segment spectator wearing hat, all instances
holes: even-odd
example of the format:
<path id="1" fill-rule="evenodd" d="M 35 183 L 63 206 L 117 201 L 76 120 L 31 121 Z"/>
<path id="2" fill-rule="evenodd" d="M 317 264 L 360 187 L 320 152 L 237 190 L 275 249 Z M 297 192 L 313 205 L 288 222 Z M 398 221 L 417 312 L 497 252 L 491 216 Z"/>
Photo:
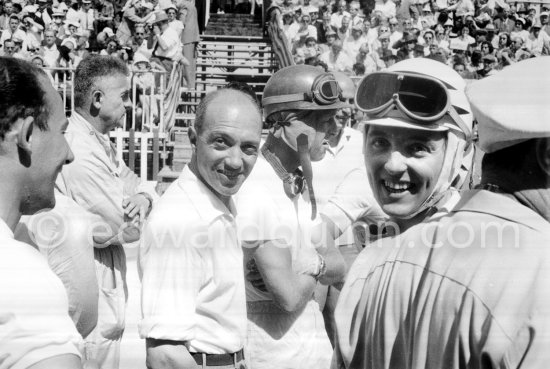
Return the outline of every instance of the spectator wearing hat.
<path id="1" fill-rule="evenodd" d="M 20 24 L 20 18 L 16 15 L 12 14 L 9 19 L 9 28 L 4 30 L 0 38 L 0 44 L 4 44 L 6 40 L 11 39 L 15 37 L 22 40 L 21 50 L 26 50 L 27 42 L 27 37 L 25 32 L 19 28 Z"/>
<path id="2" fill-rule="evenodd" d="M 64 25 L 65 17 L 65 12 L 64 12 L 60 9 L 61 5 L 66 5 L 63 3 L 61 3 L 60 6 L 54 9 L 52 14 L 52 18 L 53 20 L 49 28 L 50 29 L 55 31 L 56 38 L 61 39 L 65 38 L 65 29 Z"/>
<path id="3" fill-rule="evenodd" d="M 351 18 L 351 14 L 345 10 L 346 8 L 346 3 L 342 1 L 339 1 L 337 11 L 332 14 L 331 16 L 331 20 L 330 25 L 335 29 L 337 29 L 341 27 L 343 18 L 346 17 Z"/>
<path id="4" fill-rule="evenodd" d="M 40 19 L 44 25 L 45 29 L 49 28 L 49 27 L 53 20 L 52 16 L 53 12 L 52 8 L 48 6 L 48 0 L 38 0 L 36 3 L 38 7 L 35 16 Z"/>
<path id="5" fill-rule="evenodd" d="M 392 47 L 394 49 L 398 49 L 396 56 L 398 62 L 406 59 L 411 59 L 416 57 L 415 50 L 417 43 L 417 37 L 410 33 L 406 33 L 402 39 L 395 43 Z M 423 47 L 420 45 L 422 48 L 423 51 Z"/>
<path id="6" fill-rule="evenodd" d="M 378 36 L 379 47 L 375 50 L 378 55 L 380 59 L 382 59 L 387 56 L 391 54 L 391 55 L 395 55 L 397 51 L 391 48 L 390 45 L 390 33 L 388 32 L 383 32 Z"/>
<path id="7" fill-rule="evenodd" d="M 520 37 L 523 41 L 524 44 L 527 40 L 529 36 L 529 31 L 525 30 L 524 28 L 526 24 L 526 20 L 520 17 L 516 17 L 515 22 L 515 26 L 514 30 L 510 33 L 512 40 L 516 37 Z"/>
<path id="8" fill-rule="evenodd" d="M 168 17 L 169 25 L 169 27 L 174 29 L 178 35 L 178 36 L 181 40 L 181 38 L 184 28 L 184 24 L 178 19 L 177 18 L 178 14 L 178 10 L 174 4 L 170 3 L 169 5 L 163 8 L 163 9 L 166 13 Z"/>
<path id="9" fill-rule="evenodd" d="M 319 44 L 320 54 L 324 53 L 330 50 L 330 49 L 332 45 L 337 39 L 337 35 L 335 31 L 331 29 L 329 29 L 325 35 L 326 39 L 326 43 L 322 44 Z"/>
<path id="10" fill-rule="evenodd" d="M 114 28 L 114 22 L 113 24 L 114 16 L 114 6 L 110 0 L 99 0 L 94 14 L 95 20 L 93 24 L 94 29 L 94 33 L 97 34 L 103 30 L 106 27 Z"/>
<path id="11" fill-rule="evenodd" d="M 161 10 L 155 13 L 155 18 L 153 24 L 153 29 L 148 43 L 153 42 L 153 59 L 161 65 L 163 65 L 167 72 L 170 73 L 172 69 L 172 63 L 183 58 L 181 46 L 181 40 L 174 28 L 169 28 L 169 20 L 167 14 Z"/>
<path id="12" fill-rule="evenodd" d="M 305 44 L 305 40 L 308 36 L 317 39 L 317 29 L 311 25 L 311 18 L 309 14 L 305 14 L 300 17 L 298 21 L 291 24 L 288 29 L 287 34 L 288 39 L 292 46 L 291 49 L 295 50 Z"/>
<path id="13" fill-rule="evenodd" d="M 95 13 L 93 8 L 92 10 L 92 0 L 82 0 L 82 6 L 78 11 L 78 15 L 80 27 L 81 30 L 92 32 L 94 29 Z"/>
<path id="14" fill-rule="evenodd" d="M 352 60 L 356 60 L 360 47 L 364 44 L 362 36 L 363 32 L 363 28 L 360 24 L 352 26 L 351 31 L 351 35 L 347 37 L 343 43 L 343 49 L 349 56 Z"/>
<path id="15" fill-rule="evenodd" d="M 478 70 L 477 71 L 477 77 L 478 79 L 486 77 L 493 75 L 498 72 L 495 68 L 496 67 L 498 62 L 496 57 L 495 56 L 491 54 L 487 54 L 482 57 L 483 67 L 482 69 Z"/>

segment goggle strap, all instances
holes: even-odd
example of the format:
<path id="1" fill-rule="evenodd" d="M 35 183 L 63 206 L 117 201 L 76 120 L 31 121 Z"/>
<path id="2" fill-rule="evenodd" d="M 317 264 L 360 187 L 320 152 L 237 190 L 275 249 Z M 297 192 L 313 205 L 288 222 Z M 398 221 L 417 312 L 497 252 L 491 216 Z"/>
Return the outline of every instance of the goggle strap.
<path id="1" fill-rule="evenodd" d="M 294 94 L 280 95 L 278 96 L 264 97 L 262 102 L 264 107 L 272 104 L 276 104 L 292 102 L 305 101 L 311 101 L 311 99 L 308 95 L 307 93 L 298 93 Z"/>
<path id="2" fill-rule="evenodd" d="M 452 106 L 448 109 L 448 113 L 450 117 L 454 120 L 457 125 L 464 134 L 467 142 L 468 142 L 468 146 L 470 144 L 472 140 L 472 135 L 468 132 L 470 132 L 470 130 L 457 112 L 453 106 Z"/>

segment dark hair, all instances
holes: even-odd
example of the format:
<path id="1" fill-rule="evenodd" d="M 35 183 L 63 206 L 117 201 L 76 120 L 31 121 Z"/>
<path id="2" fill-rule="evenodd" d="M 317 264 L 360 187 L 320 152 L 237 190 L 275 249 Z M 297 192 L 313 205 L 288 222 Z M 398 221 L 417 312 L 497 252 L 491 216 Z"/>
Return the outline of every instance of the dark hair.
<path id="1" fill-rule="evenodd" d="M 366 69 L 364 64 L 362 63 L 355 63 L 352 68 L 356 75 L 361 76 L 365 74 Z"/>
<path id="2" fill-rule="evenodd" d="M 493 45 L 489 42 L 487 41 L 485 41 L 481 43 L 480 48 L 481 50 L 483 46 L 484 45 L 488 45 L 490 55 L 491 54 L 492 54 L 494 50 L 494 49 Z"/>
<path id="3" fill-rule="evenodd" d="M 45 83 L 45 75 L 43 71 L 29 62 L 13 58 L 5 57 L 0 57 L 0 91 L 3 91 L 0 95 L 0 137 L 3 141 L 6 133 L 10 130 L 12 125 L 17 119 L 32 116 L 34 119 L 34 123 L 40 130 L 47 130 L 47 120 L 49 116 L 49 111 L 46 100 L 46 94 L 41 83 Z M 44 81 L 40 82 L 40 78 L 44 78 Z"/>
<path id="4" fill-rule="evenodd" d="M 82 60 L 79 64 L 75 72 L 74 82 L 75 106 L 80 108 L 84 108 L 87 100 L 95 83 L 101 78 L 117 75 L 129 76 L 129 70 L 122 60 L 116 57 L 95 55 L 92 54 Z"/>
<path id="5" fill-rule="evenodd" d="M 219 97 L 220 95 L 230 93 L 240 94 L 250 101 L 254 106 L 258 114 L 262 116 L 259 105 L 256 100 L 254 100 L 250 94 L 246 92 L 236 88 L 228 88 L 226 87 L 207 93 L 201 101 L 197 107 L 196 111 L 196 115 L 194 125 L 197 135 L 201 134 L 207 111 L 212 101 Z"/>

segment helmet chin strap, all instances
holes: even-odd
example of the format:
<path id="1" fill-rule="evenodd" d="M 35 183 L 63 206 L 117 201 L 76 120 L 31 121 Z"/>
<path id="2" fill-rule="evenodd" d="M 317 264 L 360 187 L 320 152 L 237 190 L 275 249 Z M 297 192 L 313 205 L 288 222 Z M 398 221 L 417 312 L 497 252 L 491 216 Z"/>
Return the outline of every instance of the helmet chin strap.
<path id="1" fill-rule="evenodd" d="M 308 136 L 302 132 L 296 139 L 298 147 L 298 151 L 300 163 L 307 186 L 312 209 L 311 220 L 315 219 L 317 211 L 316 202 L 313 187 L 313 174 L 309 152 L 309 143 Z"/>

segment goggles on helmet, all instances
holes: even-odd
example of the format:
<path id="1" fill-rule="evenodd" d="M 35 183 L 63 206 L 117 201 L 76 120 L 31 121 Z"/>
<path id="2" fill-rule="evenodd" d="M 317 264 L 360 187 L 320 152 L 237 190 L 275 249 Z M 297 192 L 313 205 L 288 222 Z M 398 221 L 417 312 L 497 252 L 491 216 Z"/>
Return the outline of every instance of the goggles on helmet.
<path id="1" fill-rule="evenodd" d="M 451 103 L 451 98 L 447 86 L 439 80 L 425 75 L 403 72 L 386 72 L 373 72 L 362 79 L 358 87 L 356 97 L 356 103 L 357 107 L 371 117 L 377 118 L 385 116 L 395 107 L 419 125 L 430 125 L 442 118 L 445 114 L 449 115 L 466 137 L 469 142 L 471 138 L 471 131 L 459 115 L 456 109 Z"/>
<path id="2" fill-rule="evenodd" d="M 316 77 L 312 85 L 311 91 L 303 93 L 288 94 L 284 95 L 265 97 L 262 102 L 264 106 L 272 104 L 277 104 L 291 102 L 305 101 L 314 102 L 319 105 L 331 105 L 343 100 L 342 95 L 342 91 L 333 75 L 329 73 L 325 73 Z"/>

